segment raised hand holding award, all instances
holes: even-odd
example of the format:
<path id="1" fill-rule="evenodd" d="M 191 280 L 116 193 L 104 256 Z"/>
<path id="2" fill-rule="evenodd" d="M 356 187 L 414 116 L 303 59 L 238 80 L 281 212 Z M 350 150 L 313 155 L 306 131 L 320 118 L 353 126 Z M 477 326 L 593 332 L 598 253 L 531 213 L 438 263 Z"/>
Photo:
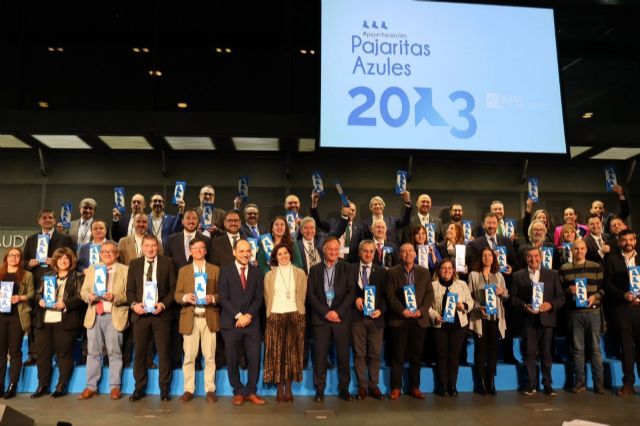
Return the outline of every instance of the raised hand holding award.
<path id="1" fill-rule="evenodd" d="M 69 229 L 71 225 L 71 220 L 72 214 L 71 212 L 72 206 L 71 202 L 65 202 L 61 204 L 60 224 L 61 222 L 63 229 Z"/>
<path id="2" fill-rule="evenodd" d="M 240 176 L 238 179 L 238 197 L 244 202 L 248 201 L 249 197 L 249 189 L 248 185 L 249 177 L 247 176 Z"/>
<path id="3" fill-rule="evenodd" d="M 463 231 L 465 244 L 472 240 L 472 221 L 468 220 L 463 220 L 462 223 L 463 227 Z"/>
<path id="4" fill-rule="evenodd" d="M 260 236 L 260 244 L 264 251 L 267 262 L 269 262 L 271 257 L 271 253 L 274 247 L 274 245 L 272 237 L 270 234 L 264 234 Z"/>
<path id="5" fill-rule="evenodd" d="M 202 219 L 201 217 L 202 226 L 205 230 L 209 228 L 213 225 L 213 215 L 214 205 L 210 203 L 206 203 L 203 205 L 202 214 Z"/>
<path id="6" fill-rule="evenodd" d="M 397 172 L 395 189 L 395 193 L 396 195 L 400 195 L 407 191 L 407 172 L 403 170 L 398 170 Z"/>
<path id="7" fill-rule="evenodd" d="M 126 209 L 125 204 L 125 191 L 124 187 L 115 187 L 114 190 L 114 208 L 115 208 L 122 214 L 124 214 Z"/>
<path id="8" fill-rule="evenodd" d="M 325 194 L 325 192 L 321 175 L 319 171 L 313 171 L 312 174 L 313 190 L 318 196 L 323 197 Z"/>
<path id="9" fill-rule="evenodd" d="M 539 182 L 537 178 L 529 178 L 528 181 L 528 198 L 532 200 L 534 202 L 538 202 L 539 200 Z"/>
<path id="10" fill-rule="evenodd" d="M 176 181 L 172 201 L 172 205 L 177 205 L 182 202 L 184 201 L 184 197 L 186 189 L 186 182 L 184 181 Z"/>
<path id="11" fill-rule="evenodd" d="M 613 192 L 613 187 L 617 185 L 617 178 L 616 173 L 614 167 L 610 166 L 609 167 L 605 167 L 605 180 L 606 188 L 607 192 Z"/>
<path id="12" fill-rule="evenodd" d="M 336 189 L 338 193 L 342 203 L 343 207 L 350 207 L 350 205 L 346 195 L 343 190 L 339 181 L 336 178 L 335 183 Z"/>

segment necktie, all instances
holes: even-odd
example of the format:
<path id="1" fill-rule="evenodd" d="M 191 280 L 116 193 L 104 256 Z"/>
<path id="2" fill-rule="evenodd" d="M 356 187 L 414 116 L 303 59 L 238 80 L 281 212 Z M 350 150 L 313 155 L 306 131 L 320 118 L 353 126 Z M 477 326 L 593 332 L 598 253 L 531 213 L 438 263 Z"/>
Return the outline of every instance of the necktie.
<path id="1" fill-rule="evenodd" d="M 495 237 L 492 237 L 490 238 L 492 247 L 491 248 L 495 250 L 497 246 L 497 242 Z"/>
<path id="2" fill-rule="evenodd" d="M 345 231 L 344 246 L 346 247 L 350 247 L 351 237 L 351 223 L 349 223 Z"/>
<path id="3" fill-rule="evenodd" d="M 232 242 L 232 247 L 236 247 L 235 246 L 238 240 L 238 236 L 237 235 L 233 235 L 235 236 L 232 236 L 233 244 Z"/>
<path id="4" fill-rule="evenodd" d="M 260 236 L 258 232 L 257 227 L 253 226 L 254 227 L 251 227 L 252 234 L 254 238 L 259 239 Z"/>
<path id="5" fill-rule="evenodd" d="M 369 284 L 368 281 L 368 274 L 367 274 L 369 266 L 365 265 L 363 265 L 362 270 L 362 274 L 361 278 L 362 288 L 363 288 Z"/>
<path id="6" fill-rule="evenodd" d="M 500 220 L 498 227 L 498 233 L 499 235 L 503 235 L 504 230 L 503 221 L 504 220 Z"/>
<path id="7" fill-rule="evenodd" d="M 148 265 L 146 276 L 146 281 L 152 281 L 153 279 L 153 261 L 147 261 Z"/>
<path id="8" fill-rule="evenodd" d="M 378 243 L 377 247 L 378 247 L 377 249 L 380 262 L 383 263 L 383 243 Z"/>
<path id="9" fill-rule="evenodd" d="M 309 241 L 308 244 L 309 264 L 310 262 L 309 269 L 312 265 L 313 267 L 317 262 L 315 250 L 311 241 Z"/>
<path id="10" fill-rule="evenodd" d="M 241 269 L 240 278 L 243 291 L 244 290 L 246 290 L 247 285 L 247 281 L 245 273 L 246 267 L 242 266 L 244 267 L 239 268 Z"/>

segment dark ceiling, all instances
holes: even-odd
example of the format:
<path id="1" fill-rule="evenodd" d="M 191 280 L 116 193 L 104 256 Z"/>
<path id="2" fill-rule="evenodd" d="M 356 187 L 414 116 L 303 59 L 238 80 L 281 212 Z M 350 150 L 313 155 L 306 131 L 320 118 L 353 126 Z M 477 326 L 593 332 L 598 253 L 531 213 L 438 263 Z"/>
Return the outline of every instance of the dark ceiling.
<path id="1" fill-rule="evenodd" d="M 2 60 L 0 71 L 0 133 L 17 135 L 34 147 L 40 143 L 27 136 L 32 133 L 117 134 L 143 133 L 147 135 L 182 134 L 269 136 L 281 138 L 316 137 L 319 117 L 320 31 L 320 1 L 225 2 L 136 0 L 120 1 L 66 1 L 0 0 L 0 49 Z M 614 0 L 470 2 L 551 7 L 555 8 L 568 145 L 593 147 L 583 155 L 595 154 L 609 147 L 640 147 L 640 10 L 635 1 Z M 589 120 L 582 117 L 587 111 L 594 114 Z M 183 110 L 177 106 L 181 101 L 188 105 Z"/>

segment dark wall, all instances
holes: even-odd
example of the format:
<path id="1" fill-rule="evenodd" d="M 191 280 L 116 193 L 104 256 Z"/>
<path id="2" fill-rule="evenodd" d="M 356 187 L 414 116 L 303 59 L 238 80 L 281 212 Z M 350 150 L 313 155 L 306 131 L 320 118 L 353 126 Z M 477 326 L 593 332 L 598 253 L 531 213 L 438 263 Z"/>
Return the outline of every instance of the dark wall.
<path id="1" fill-rule="evenodd" d="M 113 186 L 125 186 L 127 202 L 135 192 L 142 192 L 148 198 L 155 191 L 164 193 L 168 205 L 176 180 L 187 180 L 186 202 L 190 207 L 198 203 L 199 187 L 209 182 L 216 187 L 216 206 L 226 209 L 232 205 L 239 176 L 249 175 L 250 199 L 261 207 L 261 222 L 266 225 L 270 217 L 282 213 L 284 197 L 291 192 L 300 196 L 304 213 L 308 211 L 311 188 L 311 171 L 321 170 L 327 194 L 320 202 L 321 214 L 338 215 L 339 201 L 333 185 L 334 179 L 339 178 L 345 191 L 358 206 L 361 218 L 368 214 L 368 202 L 372 195 L 381 195 L 387 203 L 387 215 L 398 215 L 401 202 L 393 192 L 396 169 L 407 169 L 407 156 L 396 156 L 393 152 L 331 153 L 303 154 L 267 153 L 222 154 L 214 152 L 168 152 L 166 158 L 166 178 L 162 174 L 163 164 L 159 151 L 107 153 L 50 151 L 45 154 L 46 177 L 41 174 L 39 160 L 35 151 L 24 152 L 0 152 L 0 227 L 19 227 L 33 225 L 39 209 L 48 205 L 57 211 L 61 202 L 69 199 L 75 206 L 83 197 L 90 196 L 98 200 L 98 217 L 110 218 L 113 201 Z M 500 199 L 505 203 L 506 217 L 521 218 L 526 196 L 526 183 L 520 183 L 522 159 L 493 161 L 451 157 L 447 160 L 421 156 L 413 158 L 409 187 L 414 201 L 421 192 L 428 192 L 433 200 L 433 211 L 447 219 L 447 208 L 454 200 L 463 203 L 466 218 L 477 221 L 487 209 L 491 200 Z M 593 198 L 604 199 L 607 209 L 618 210 L 614 195 L 605 192 L 603 162 L 553 158 L 530 160 L 527 175 L 539 178 L 541 202 L 535 207 L 549 209 L 555 223 L 561 223 L 563 207 L 574 206 L 583 222 Z M 636 175 L 630 184 L 625 184 L 625 163 L 618 163 L 618 178 L 632 202 L 632 212 L 639 212 L 640 206 L 633 201 L 632 189 L 640 184 Z M 174 206 L 167 206 L 169 213 L 176 211 Z M 79 214 L 74 210 L 74 219 Z"/>

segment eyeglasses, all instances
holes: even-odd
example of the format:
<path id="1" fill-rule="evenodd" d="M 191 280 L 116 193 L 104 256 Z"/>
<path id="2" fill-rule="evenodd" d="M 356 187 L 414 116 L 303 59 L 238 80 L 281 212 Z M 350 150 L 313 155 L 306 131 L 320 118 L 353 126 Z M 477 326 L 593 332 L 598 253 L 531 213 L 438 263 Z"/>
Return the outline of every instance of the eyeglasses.
<path id="1" fill-rule="evenodd" d="M 114 254 L 118 251 L 114 250 L 102 250 L 101 249 L 100 254 Z"/>
<path id="2" fill-rule="evenodd" d="M 16 253 L 12 254 L 8 254 L 7 257 L 20 258 L 21 256 L 20 254 Z"/>
<path id="3" fill-rule="evenodd" d="M 165 202 L 162 200 L 152 200 L 151 203 L 154 204 L 162 204 Z"/>
<path id="4" fill-rule="evenodd" d="M 202 193 L 199 195 L 205 196 L 203 197 L 210 196 L 212 197 L 216 195 L 213 193 L 205 192 L 207 193 Z"/>

